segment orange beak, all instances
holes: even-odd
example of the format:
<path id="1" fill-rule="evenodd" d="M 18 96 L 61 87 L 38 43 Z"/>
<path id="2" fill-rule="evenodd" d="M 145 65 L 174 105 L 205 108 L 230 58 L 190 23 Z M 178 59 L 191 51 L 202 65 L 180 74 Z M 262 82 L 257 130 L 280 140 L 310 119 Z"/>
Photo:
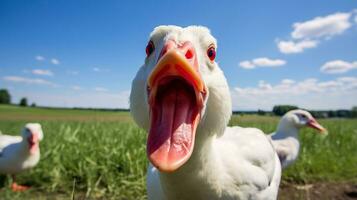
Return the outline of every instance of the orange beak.
<path id="1" fill-rule="evenodd" d="M 157 89 L 160 81 L 165 77 L 179 77 L 192 84 L 195 90 L 202 93 L 205 93 L 205 87 L 203 82 L 198 71 L 198 66 L 194 63 L 190 63 L 188 59 L 183 56 L 181 52 L 173 49 L 167 52 L 159 61 L 149 77 L 148 82 L 148 89 L 150 93 L 149 103 L 154 100 L 152 98 L 156 95 Z"/>
<path id="2" fill-rule="evenodd" d="M 206 92 L 204 83 L 199 73 L 196 55 L 193 46 L 188 42 L 179 47 L 171 41 L 163 49 L 159 61 L 150 75 L 147 81 L 150 112 L 150 129 L 147 144 L 147 154 L 150 161 L 155 167 L 164 172 L 170 172 L 174 171 L 184 164 L 189 158 L 193 152 L 196 129 L 200 119 L 200 115 L 203 105 Z"/>
<path id="3" fill-rule="evenodd" d="M 36 153 L 36 152 L 38 148 L 39 144 L 38 145 L 39 138 L 37 133 L 32 133 L 30 137 L 28 139 L 30 153 L 32 154 Z"/>
<path id="4" fill-rule="evenodd" d="M 328 131 L 321 125 L 316 121 L 317 120 L 313 118 L 311 119 L 307 122 L 307 125 L 312 128 L 317 129 L 320 133 L 324 134 L 328 134 Z"/>

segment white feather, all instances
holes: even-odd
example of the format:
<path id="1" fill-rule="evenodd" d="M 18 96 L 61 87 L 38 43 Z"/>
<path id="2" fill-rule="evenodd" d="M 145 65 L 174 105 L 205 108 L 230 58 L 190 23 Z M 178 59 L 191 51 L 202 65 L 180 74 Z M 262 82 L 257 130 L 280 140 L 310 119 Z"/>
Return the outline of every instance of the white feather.
<path id="1" fill-rule="evenodd" d="M 39 140 L 42 140 L 43 136 L 42 128 L 39 124 L 35 123 L 30 123 L 25 126 L 22 132 L 22 136 L 0 135 L 0 174 L 16 174 L 33 167 L 37 164 L 40 158 L 40 152 L 39 148 L 34 154 L 29 154 L 29 145 L 26 136 L 28 135 L 27 130 L 32 131 L 36 131 L 38 134 Z"/>
<path id="2" fill-rule="evenodd" d="M 268 136 L 272 141 L 280 160 L 283 169 L 289 166 L 296 161 L 298 157 L 300 148 L 299 133 L 300 128 L 305 127 L 309 119 L 313 119 L 312 115 L 308 112 L 304 110 L 296 109 L 298 110 L 293 110 L 286 113 L 281 119 L 277 128 L 277 131 L 273 133 Z M 300 117 L 304 115 L 304 118 Z"/>
<path id="3" fill-rule="evenodd" d="M 207 98 L 196 133 L 195 144 L 192 155 L 188 161 L 176 171 L 169 173 L 160 172 L 150 164 L 147 174 L 147 184 L 148 198 L 153 200 L 162 199 L 260 199 L 276 199 L 281 175 L 281 168 L 279 159 L 269 139 L 259 129 L 235 127 L 227 127 L 232 111 L 231 98 L 228 85 L 223 73 L 216 62 L 211 62 L 206 55 L 207 47 L 212 44 L 217 45 L 216 41 L 207 28 L 198 26 L 192 26 L 184 28 L 173 26 L 159 26 L 153 32 L 149 38 L 157 45 L 153 57 L 145 59 L 145 64 L 141 67 L 133 81 L 130 99 L 130 106 L 133 117 L 138 125 L 148 131 L 149 127 L 149 110 L 147 102 L 146 84 L 148 76 L 155 66 L 160 50 L 168 39 L 178 42 L 190 41 L 194 45 L 199 63 L 199 71 L 208 89 Z"/>

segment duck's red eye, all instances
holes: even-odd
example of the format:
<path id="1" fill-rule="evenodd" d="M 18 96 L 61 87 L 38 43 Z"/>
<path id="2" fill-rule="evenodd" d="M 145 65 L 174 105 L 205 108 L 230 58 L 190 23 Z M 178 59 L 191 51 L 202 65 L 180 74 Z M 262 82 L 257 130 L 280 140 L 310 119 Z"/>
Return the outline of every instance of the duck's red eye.
<path id="1" fill-rule="evenodd" d="M 153 51 L 154 51 L 155 47 L 153 42 L 151 41 L 150 40 L 146 47 L 146 53 L 147 57 L 150 56 Z"/>
<path id="2" fill-rule="evenodd" d="M 214 60 L 216 56 L 216 52 L 215 48 L 211 46 L 212 47 L 209 47 L 207 51 L 207 55 L 211 61 L 215 61 Z"/>

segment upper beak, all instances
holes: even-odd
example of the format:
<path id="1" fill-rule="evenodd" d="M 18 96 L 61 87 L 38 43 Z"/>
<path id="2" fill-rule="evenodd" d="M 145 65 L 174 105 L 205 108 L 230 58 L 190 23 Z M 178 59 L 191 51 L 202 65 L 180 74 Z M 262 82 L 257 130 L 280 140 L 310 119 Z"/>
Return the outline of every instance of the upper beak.
<path id="1" fill-rule="evenodd" d="M 196 56 L 192 47 L 191 49 L 189 44 L 187 44 L 182 47 L 174 48 L 164 48 L 162 52 L 158 62 L 154 69 L 149 76 L 147 84 L 149 93 L 149 104 L 153 103 L 154 99 L 156 95 L 158 86 L 164 77 L 181 77 L 186 81 L 191 84 L 196 92 L 196 101 L 202 101 L 200 93 L 205 95 L 206 91 L 205 86 L 203 81 L 198 71 L 198 65 Z"/>
<path id="2" fill-rule="evenodd" d="M 319 130 L 319 132 L 323 134 L 327 134 L 329 132 L 321 125 L 313 118 L 311 119 L 307 122 L 307 124 L 308 126 L 315 129 Z"/>

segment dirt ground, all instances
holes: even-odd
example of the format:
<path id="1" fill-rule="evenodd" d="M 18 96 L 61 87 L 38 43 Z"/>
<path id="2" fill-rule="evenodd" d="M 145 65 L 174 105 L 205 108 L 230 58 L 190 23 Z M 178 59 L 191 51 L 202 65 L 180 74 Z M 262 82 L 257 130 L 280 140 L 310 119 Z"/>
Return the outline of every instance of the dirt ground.
<path id="1" fill-rule="evenodd" d="M 279 200 L 357 200 L 357 184 L 349 183 L 334 183 L 328 182 L 330 183 L 316 183 L 312 184 L 300 185 L 292 183 L 282 183 L 279 190 Z M 12 200 L 16 199 L 39 200 L 62 200 L 69 199 L 82 200 L 86 200 L 84 193 L 78 193 L 71 197 L 71 195 L 61 194 L 55 192 L 53 193 L 49 193 L 31 190 L 27 192 L 20 194 L 10 195 L 13 193 L 8 190 L 8 195 L 3 196 L 2 194 L 5 188 L 0 188 L 0 200 Z M 101 200 L 106 198 L 89 198 L 92 199 L 96 199 Z"/>
<path id="2" fill-rule="evenodd" d="M 280 187 L 279 194 L 279 200 L 357 200 L 357 184 L 347 183 L 343 183 L 339 182 L 337 183 L 316 183 L 312 184 L 300 185 L 289 183 L 282 183 Z"/>

